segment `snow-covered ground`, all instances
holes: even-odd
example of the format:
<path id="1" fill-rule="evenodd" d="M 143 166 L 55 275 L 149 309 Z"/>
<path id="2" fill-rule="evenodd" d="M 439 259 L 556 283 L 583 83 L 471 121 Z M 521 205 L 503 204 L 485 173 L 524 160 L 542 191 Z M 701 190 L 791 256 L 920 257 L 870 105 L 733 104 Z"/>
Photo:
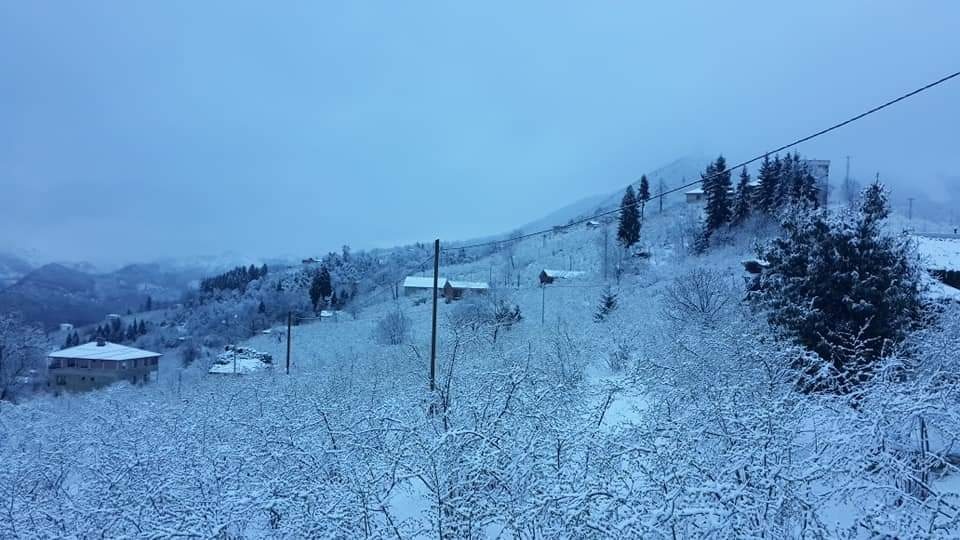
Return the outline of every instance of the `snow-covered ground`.
<path id="1" fill-rule="evenodd" d="M 388 537 L 524 538 L 952 537 L 957 531 L 958 487 L 953 465 L 914 463 L 921 417 L 926 424 L 926 455 L 948 455 L 959 430 L 950 356 L 960 336 L 952 327 L 926 330 L 924 355 L 936 369 L 910 385 L 884 381 L 864 392 L 854 407 L 843 397 L 796 393 L 789 365 L 801 352 L 771 335 L 769 327 L 741 303 L 745 279 L 741 260 L 754 256 L 754 241 L 765 233 L 747 231 L 700 258 L 686 255 L 697 223 L 694 209 L 674 204 L 661 215 L 648 208 L 638 257 L 624 255 L 615 245 L 615 228 L 580 226 L 461 259 L 446 250 L 439 272 L 449 280 L 490 282 L 490 292 L 440 304 L 435 392 L 429 392 L 431 309 L 427 296 L 393 296 L 387 287 L 370 295 L 355 316 L 299 321 L 288 344 L 285 327 L 277 325 L 238 344 L 272 355 L 274 368 L 242 377 L 206 376 L 202 365 L 163 375 L 158 385 L 138 388 L 122 385 L 65 400 L 41 399 L 0 410 L 0 515 L 0 536 Z M 711 272 L 727 302 L 709 320 L 689 317 L 669 300 L 676 282 L 696 267 Z M 399 311 L 407 325 L 402 345 L 382 340 L 382 322 Z M 500 304 L 518 307 L 522 320 L 492 325 L 489 314 Z M 538 275 L 545 268 L 584 272 L 541 288 Z M 616 295 L 617 307 L 601 322 L 594 318 L 605 290 Z M 903 480 L 927 481 L 922 497 Z M 291 352 L 291 375 L 283 374 L 288 345 Z"/>

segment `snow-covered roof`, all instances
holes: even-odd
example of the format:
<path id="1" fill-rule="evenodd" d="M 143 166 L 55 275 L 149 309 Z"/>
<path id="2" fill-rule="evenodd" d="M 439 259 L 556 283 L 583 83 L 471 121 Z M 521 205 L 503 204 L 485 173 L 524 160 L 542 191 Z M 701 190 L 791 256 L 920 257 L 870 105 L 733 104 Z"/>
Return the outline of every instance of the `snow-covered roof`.
<path id="1" fill-rule="evenodd" d="M 696 188 L 685 192 L 685 194 L 695 195 L 698 194 L 704 194 L 704 190 L 701 188 Z"/>
<path id="2" fill-rule="evenodd" d="M 403 287 L 418 288 L 425 288 L 429 289 L 433 288 L 433 276 L 407 276 L 404 280 Z M 446 278 L 439 277 L 438 282 L 438 288 L 442 288 L 446 282 Z"/>
<path id="3" fill-rule="evenodd" d="M 456 281 L 448 281 L 450 286 L 455 289 L 482 290 L 489 289 L 489 285 L 485 282 L 478 282 Z"/>
<path id="4" fill-rule="evenodd" d="M 914 238 L 917 244 L 918 251 L 927 269 L 934 270 L 950 270 L 955 271 L 960 270 L 960 238 L 952 237 L 941 237 L 922 235 L 915 235 Z"/>
<path id="5" fill-rule="evenodd" d="M 94 360 L 110 360 L 121 361 L 148 358 L 159 357 L 163 355 L 153 352 L 104 341 L 104 345 L 100 346 L 95 341 L 54 352 L 48 355 L 51 358 L 85 359 Z"/>
<path id="6" fill-rule="evenodd" d="M 555 270 L 545 269 L 541 272 L 548 277 L 554 279 L 571 279 L 583 276 L 585 273 L 584 271 L 564 270 Z"/>

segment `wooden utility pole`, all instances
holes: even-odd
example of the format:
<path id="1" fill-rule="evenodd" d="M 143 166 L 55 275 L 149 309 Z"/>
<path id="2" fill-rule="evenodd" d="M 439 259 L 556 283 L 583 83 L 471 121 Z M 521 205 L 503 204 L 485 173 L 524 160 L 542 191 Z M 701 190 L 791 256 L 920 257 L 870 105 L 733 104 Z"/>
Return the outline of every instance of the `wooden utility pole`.
<path id="1" fill-rule="evenodd" d="M 436 355 L 437 343 L 437 329 L 438 285 L 440 249 L 440 240 L 436 239 L 434 243 L 434 263 L 433 286 L 432 319 L 431 351 L 430 358 L 430 368 L 429 389 L 432 394 L 435 390 Z"/>
<path id="2" fill-rule="evenodd" d="M 545 325 L 545 295 L 546 285 L 541 283 L 542 294 L 541 313 L 541 326 Z"/>
<path id="3" fill-rule="evenodd" d="M 288 311 L 287 328 L 286 369 L 286 374 L 289 375 L 290 369 L 291 347 L 292 327 L 292 312 Z"/>

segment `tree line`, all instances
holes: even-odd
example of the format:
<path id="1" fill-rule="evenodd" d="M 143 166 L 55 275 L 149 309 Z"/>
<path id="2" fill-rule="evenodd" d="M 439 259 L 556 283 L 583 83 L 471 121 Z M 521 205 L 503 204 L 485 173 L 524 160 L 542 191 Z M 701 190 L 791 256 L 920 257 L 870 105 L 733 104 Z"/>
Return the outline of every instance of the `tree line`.
<path id="1" fill-rule="evenodd" d="M 244 291 L 250 282 L 264 277 L 268 274 L 268 266 L 264 264 L 258 268 L 252 264 L 248 267 L 244 266 L 238 266 L 224 273 L 208 278 L 201 280 L 200 287 L 201 291 L 208 293 L 218 290 L 235 290 Z"/>

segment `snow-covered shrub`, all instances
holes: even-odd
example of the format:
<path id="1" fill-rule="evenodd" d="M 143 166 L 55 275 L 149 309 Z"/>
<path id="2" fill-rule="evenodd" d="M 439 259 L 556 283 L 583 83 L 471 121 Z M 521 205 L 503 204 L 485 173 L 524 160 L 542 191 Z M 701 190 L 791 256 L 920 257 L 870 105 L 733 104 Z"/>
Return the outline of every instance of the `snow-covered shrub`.
<path id="1" fill-rule="evenodd" d="M 375 336 L 380 343 L 388 345 L 399 345 L 405 343 L 408 339 L 410 328 L 410 322 L 401 310 L 397 309 L 389 312 L 379 319 L 377 323 Z"/>
<path id="2" fill-rule="evenodd" d="M 666 287 L 663 297 L 663 313 L 667 318 L 676 322 L 709 325 L 715 324 L 728 310 L 731 304 L 737 300 L 729 278 L 719 271 L 702 267 L 697 267 L 676 278 Z"/>

